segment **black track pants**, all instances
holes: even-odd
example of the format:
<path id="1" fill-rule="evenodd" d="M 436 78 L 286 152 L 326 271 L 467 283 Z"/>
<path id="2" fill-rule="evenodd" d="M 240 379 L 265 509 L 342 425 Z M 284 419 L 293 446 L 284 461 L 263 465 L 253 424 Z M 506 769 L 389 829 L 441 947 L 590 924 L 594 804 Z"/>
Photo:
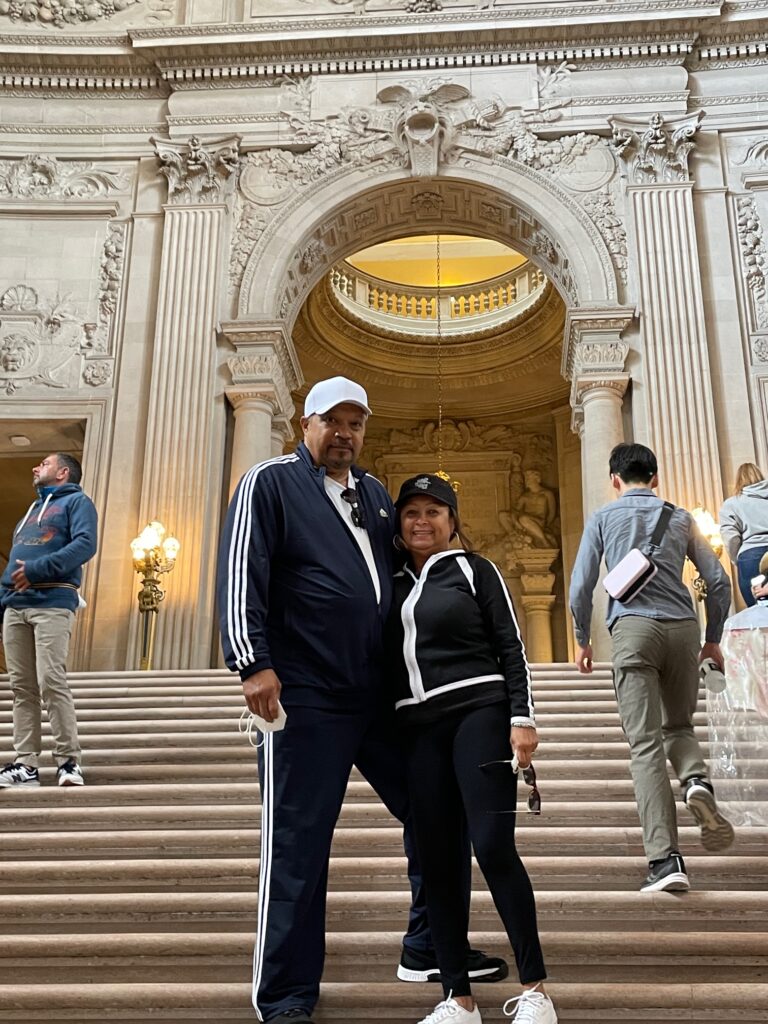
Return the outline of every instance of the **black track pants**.
<path id="1" fill-rule="evenodd" d="M 544 980 L 546 973 L 538 935 L 534 897 L 530 879 L 515 847 L 516 813 L 505 813 L 516 809 L 517 779 L 509 764 L 481 765 L 511 759 L 509 713 L 505 702 L 475 709 L 448 713 L 437 722 L 408 727 L 408 767 L 412 820 L 425 889 L 430 928 L 446 995 L 470 995 L 470 985 L 466 964 L 466 945 L 469 920 L 461 883 L 464 848 L 462 841 L 465 819 L 476 856 L 512 946 L 522 984 Z"/>

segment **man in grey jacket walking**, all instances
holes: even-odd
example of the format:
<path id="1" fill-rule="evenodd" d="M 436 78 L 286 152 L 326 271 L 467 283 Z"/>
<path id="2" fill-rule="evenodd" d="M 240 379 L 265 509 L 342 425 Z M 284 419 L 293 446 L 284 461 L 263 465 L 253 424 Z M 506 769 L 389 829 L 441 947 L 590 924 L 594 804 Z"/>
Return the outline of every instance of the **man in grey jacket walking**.
<path id="1" fill-rule="evenodd" d="M 647 550 L 665 503 L 652 492 L 658 485 L 658 468 L 655 453 L 640 444 L 621 444 L 611 452 L 609 468 L 618 499 L 596 511 L 587 522 L 571 577 L 570 600 L 578 647 L 576 662 L 581 673 L 592 672 L 590 637 L 593 592 L 598 581 L 602 558 L 610 572 L 634 547 L 649 554 L 659 571 L 631 601 L 609 598 L 607 624 L 612 637 L 614 681 L 622 727 L 630 746 L 631 768 L 649 869 L 642 891 L 683 890 L 690 888 L 684 863 L 679 851 L 675 802 L 666 767 L 667 757 L 680 781 L 687 806 L 700 826 L 702 843 L 710 852 L 726 849 L 734 840 L 733 828 L 718 810 L 702 751 L 693 730 L 693 716 L 698 701 L 698 662 L 710 657 L 722 670 L 723 661 L 719 643 L 730 604 L 731 590 L 727 575 L 688 512 L 675 506 L 657 550 Z M 690 558 L 706 582 L 707 641 L 701 646 L 699 626 L 690 594 L 682 579 L 685 557 Z"/>

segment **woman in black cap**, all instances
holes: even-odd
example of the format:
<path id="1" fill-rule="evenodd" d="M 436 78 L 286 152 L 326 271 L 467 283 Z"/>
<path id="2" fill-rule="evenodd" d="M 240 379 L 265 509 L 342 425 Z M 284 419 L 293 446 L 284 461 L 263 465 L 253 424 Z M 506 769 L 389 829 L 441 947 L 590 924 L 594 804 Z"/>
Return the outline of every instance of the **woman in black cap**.
<path id="1" fill-rule="evenodd" d="M 531 760 L 537 744 L 530 675 L 511 598 L 497 566 L 472 551 L 461 531 L 456 493 L 439 475 L 423 474 L 405 481 L 397 498 L 398 528 L 396 543 L 406 554 L 406 566 L 396 575 L 393 605 L 387 627 L 387 643 L 397 711 L 405 727 L 413 822 L 425 886 L 428 911 L 445 998 L 420 1024 L 480 1024 L 481 1015 L 472 997 L 466 962 L 468 915 L 461 884 L 465 853 L 464 830 L 468 827 L 474 850 L 513 948 L 524 992 L 503 1007 L 520 1024 L 557 1024 L 556 1010 L 541 986 L 546 974 L 539 940 L 532 886 L 515 846 L 517 765 L 532 787 L 528 808 L 536 812 L 540 806 Z"/>

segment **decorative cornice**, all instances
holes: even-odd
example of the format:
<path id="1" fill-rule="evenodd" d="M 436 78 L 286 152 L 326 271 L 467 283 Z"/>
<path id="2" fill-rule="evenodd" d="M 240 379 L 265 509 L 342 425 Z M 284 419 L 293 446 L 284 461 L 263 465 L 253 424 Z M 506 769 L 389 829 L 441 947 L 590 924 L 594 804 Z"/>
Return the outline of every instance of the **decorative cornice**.
<path id="1" fill-rule="evenodd" d="M 67 124 L 9 123 L 0 124 L 0 136 L 7 134 L 34 135 L 91 135 L 104 136 L 108 134 L 136 134 L 146 137 L 166 130 L 166 123 L 146 124 L 111 124 L 102 122 L 98 124 Z"/>

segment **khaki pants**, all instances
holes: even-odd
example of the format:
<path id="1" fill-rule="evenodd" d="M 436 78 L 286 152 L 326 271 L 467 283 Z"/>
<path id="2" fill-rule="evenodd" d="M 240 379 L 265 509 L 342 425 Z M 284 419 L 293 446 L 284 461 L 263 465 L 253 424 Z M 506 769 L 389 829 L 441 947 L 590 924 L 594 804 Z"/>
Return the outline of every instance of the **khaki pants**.
<path id="1" fill-rule="evenodd" d="M 701 646 L 699 627 L 695 620 L 658 620 L 640 616 L 624 616 L 617 620 L 612 629 L 614 681 L 622 727 L 630 746 L 631 768 L 646 854 L 648 861 L 665 858 L 670 852 L 679 850 L 675 801 L 666 765 L 668 758 L 681 784 L 694 777 L 709 778 L 701 748 L 694 734 L 693 719 L 698 697 L 698 658 Z"/>
<path id="2" fill-rule="evenodd" d="M 13 699 L 14 746 L 17 760 L 31 767 L 37 767 L 42 747 L 41 732 L 41 697 L 46 707 L 53 737 L 53 751 L 57 764 L 62 764 L 70 758 L 81 759 L 74 704 L 66 675 L 66 663 L 70 638 L 74 621 L 74 612 L 58 608 L 19 609 L 5 608 L 3 621 L 3 640 Z"/>

